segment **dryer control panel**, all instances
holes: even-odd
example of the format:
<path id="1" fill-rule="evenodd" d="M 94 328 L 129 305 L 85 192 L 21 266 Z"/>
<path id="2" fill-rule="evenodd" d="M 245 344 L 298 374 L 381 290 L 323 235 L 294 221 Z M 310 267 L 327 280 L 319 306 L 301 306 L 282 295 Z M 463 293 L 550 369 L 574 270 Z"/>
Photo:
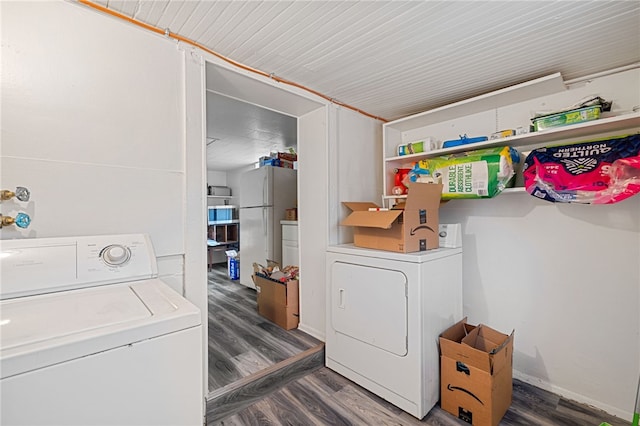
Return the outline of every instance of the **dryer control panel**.
<path id="1" fill-rule="evenodd" d="M 5 299 L 108 284 L 133 281 L 158 277 L 156 259 L 150 237 L 145 234 L 115 235 L 5 240 L 0 240 L 0 265 L 2 285 L 0 292 L 0 299 Z"/>

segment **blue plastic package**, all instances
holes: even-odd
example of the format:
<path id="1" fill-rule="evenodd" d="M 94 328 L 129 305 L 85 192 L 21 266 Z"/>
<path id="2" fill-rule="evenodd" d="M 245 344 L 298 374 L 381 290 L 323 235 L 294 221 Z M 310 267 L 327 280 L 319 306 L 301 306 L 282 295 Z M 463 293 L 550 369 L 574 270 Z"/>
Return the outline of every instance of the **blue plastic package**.
<path id="1" fill-rule="evenodd" d="M 482 136 L 469 138 L 466 134 L 464 135 L 460 135 L 460 139 L 448 140 L 443 142 L 443 148 L 448 148 L 468 144 L 476 143 L 485 141 L 489 140 L 487 136 Z"/>

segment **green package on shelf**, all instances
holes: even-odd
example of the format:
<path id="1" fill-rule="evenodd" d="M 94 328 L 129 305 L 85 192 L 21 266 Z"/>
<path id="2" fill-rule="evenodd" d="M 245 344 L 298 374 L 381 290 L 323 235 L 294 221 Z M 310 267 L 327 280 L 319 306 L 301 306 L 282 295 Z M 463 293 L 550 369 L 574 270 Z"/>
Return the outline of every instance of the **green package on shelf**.
<path id="1" fill-rule="evenodd" d="M 442 199 L 491 198 L 513 183 L 515 172 L 514 164 L 520 162 L 520 156 L 516 150 L 507 146 L 484 149 L 420 160 L 409 174 L 409 180 L 419 182 L 426 177 L 429 181 L 438 180 L 443 184 L 443 190 Z"/>

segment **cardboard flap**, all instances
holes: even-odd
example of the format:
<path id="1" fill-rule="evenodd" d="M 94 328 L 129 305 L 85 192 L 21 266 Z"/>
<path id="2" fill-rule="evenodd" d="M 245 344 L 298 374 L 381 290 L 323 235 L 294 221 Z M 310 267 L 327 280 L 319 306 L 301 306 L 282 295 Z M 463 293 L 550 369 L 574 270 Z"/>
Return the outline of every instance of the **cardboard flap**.
<path id="1" fill-rule="evenodd" d="M 479 369 L 486 372 L 491 372 L 491 364 L 488 354 L 471 346 L 463 344 L 458 344 L 454 359 L 457 361 L 460 361 L 468 365 Z"/>
<path id="2" fill-rule="evenodd" d="M 402 210 L 376 211 L 371 211 L 354 211 L 346 218 L 341 223 L 342 226 L 353 226 L 368 227 L 388 229 L 392 226 L 395 221 L 403 212 Z"/>
<path id="3" fill-rule="evenodd" d="M 513 338 L 514 332 L 508 336 L 482 324 L 475 326 L 467 324 L 467 318 L 465 318 L 442 333 L 439 338 L 441 355 L 445 356 L 490 373 L 498 372 L 506 365 L 511 365 L 511 360 L 513 349 Z"/>
<path id="4" fill-rule="evenodd" d="M 453 358 L 459 357 L 459 348 L 463 338 L 467 336 L 469 332 L 475 329 L 476 327 L 467 323 L 467 316 L 460 321 L 443 332 L 440 336 L 439 343 L 440 341 L 440 349 L 441 355 Z"/>
<path id="5" fill-rule="evenodd" d="M 356 211 L 368 211 L 369 208 L 379 208 L 379 206 L 374 203 L 370 202 L 343 202 L 342 204 L 349 208 L 351 210 L 355 212 Z"/>
<path id="6" fill-rule="evenodd" d="M 501 360 L 498 365 L 495 365 L 496 361 L 496 355 L 503 351 L 501 359 L 504 358 L 504 349 L 511 337 L 490 328 L 484 325 L 480 324 L 465 337 L 462 340 L 462 345 L 474 350 L 466 352 L 470 357 L 472 361 L 471 365 L 491 373 L 500 369 L 499 367 L 504 364 Z"/>
<path id="7" fill-rule="evenodd" d="M 443 188 L 443 184 L 423 183 L 418 183 L 410 182 L 408 185 L 408 194 L 405 209 L 408 210 L 423 209 L 428 208 L 437 210 L 439 206 Z"/>
<path id="8" fill-rule="evenodd" d="M 484 352 L 493 354 L 498 351 L 496 349 L 504 343 L 508 337 L 508 336 L 490 328 L 482 324 L 480 324 L 476 329 L 469 333 L 462 341 L 462 343 L 471 346 Z"/>
<path id="9" fill-rule="evenodd" d="M 476 327 L 467 323 L 467 317 L 464 317 L 463 319 L 443 332 L 442 331 L 441 337 L 445 339 L 456 343 L 460 343 L 465 336 L 472 330 Z"/>
<path id="10" fill-rule="evenodd" d="M 492 374 L 500 371 L 506 366 L 512 365 L 513 347 L 513 343 L 515 330 L 513 330 L 506 340 L 492 351 L 491 361 L 492 363 L 491 369 Z"/>

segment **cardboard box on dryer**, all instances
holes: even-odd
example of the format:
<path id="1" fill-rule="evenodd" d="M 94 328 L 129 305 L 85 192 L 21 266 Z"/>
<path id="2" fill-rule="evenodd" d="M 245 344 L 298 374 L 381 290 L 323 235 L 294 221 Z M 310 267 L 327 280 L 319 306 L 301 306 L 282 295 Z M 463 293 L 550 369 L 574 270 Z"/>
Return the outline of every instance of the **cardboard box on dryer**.
<path id="1" fill-rule="evenodd" d="M 475 326 L 468 324 L 465 318 L 443 332 L 439 338 L 441 355 L 441 408 L 466 422 L 480 426 L 497 426 L 512 402 L 512 367 L 514 331 L 508 336 L 482 324 Z"/>
<path id="2" fill-rule="evenodd" d="M 342 221 L 341 225 L 354 227 L 354 246 L 370 248 L 403 253 L 418 252 L 438 248 L 439 244 L 438 230 L 439 222 L 439 208 L 443 184 L 423 183 L 409 183 L 407 197 L 404 209 L 395 209 L 380 211 L 380 207 L 370 202 L 343 202 L 352 212 Z"/>

